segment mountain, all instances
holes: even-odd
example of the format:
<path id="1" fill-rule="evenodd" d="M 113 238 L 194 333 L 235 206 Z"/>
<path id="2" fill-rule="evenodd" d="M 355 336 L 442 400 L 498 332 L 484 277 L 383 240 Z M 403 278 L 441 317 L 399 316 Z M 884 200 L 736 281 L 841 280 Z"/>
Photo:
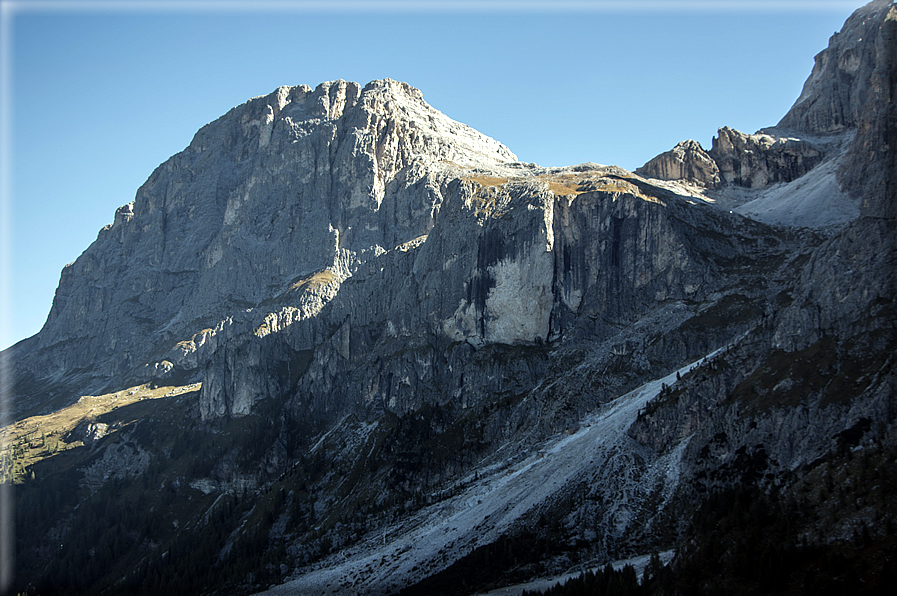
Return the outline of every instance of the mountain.
<path id="1" fill-rule="evenodd" d="M 418 90 L 394 81 L 375 82 L 364 88 L 340 80 L 317 87 L 281 87 L 267 97 L 254 98 L 198 131 L 189 147 L 161 165 L 138 191 L 135 201 L 117 210 L 114 221 L 76 261 L 64 269 L 47 323 L 38 335 L 15 347 L 14 361 L 25 364 L 18 376 L 23 408 L 41 408 L 50 393 L 68 399 L 85 390 L 102 391 L 111 379 L 143 381 L 157 372 L 146 365 L 178 357 L 177 342 L 190 342 L 195 335 L 217 344 L 258 324 L 248 311 L 287 292 L 298 280 L 326 270 L 337 280 L 345 279 L 366 258 L 426 233 L 441 205 L 440 184 L 449 165 L 493 164 L 517 159 L 499 143 L 447 118 L 426 104 Z"/>
<path id="2" fill-rule="evenodd" d="M 561 574 L 597 581 L 652 593 L 810 591 L 878 593 L 894 578 L 897 449 L 895 387 L 895 204 L 893 151 L 897 7 L 877 0 L 856 11 L 820 55 L 799 99 L 778 125 L 749 135 L 723 126 L 709 151 L 688 140 L 634 172 L 590 163 L 555 169 L 519 162 L 509 149 L 432 109 L 414 87 L 391 80 L 284 87 L 235 108 L 200 130 L 186 149 L 161 165 L 84 253 L 64 270 L 48 321 L 39 334 L 9 349 L 16 375 L 16 421 L 4 431 L 3 479 L 16 483 L 17 593 L 469 594 Z M 626 560 L 646 569 L 641 587 L 632 569 L 605 565 Z"/>

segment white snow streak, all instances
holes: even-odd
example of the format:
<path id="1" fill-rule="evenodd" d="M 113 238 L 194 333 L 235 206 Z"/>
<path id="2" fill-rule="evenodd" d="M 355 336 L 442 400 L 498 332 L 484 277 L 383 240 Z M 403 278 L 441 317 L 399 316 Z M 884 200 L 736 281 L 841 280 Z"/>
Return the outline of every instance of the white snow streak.
<path id="1" fill-rule="evenodd" d="M 585 419 L 578 431 L 553 438 L 538 451 L 518 462 L 479 470 L 479 479 L 458 495 L 423 508 L 394 526 L 373 533 L 362 541 L 328 557 L 314 568 L 305 570 L 285 584 L 269 589 L 265 594 L 349 594 L 395 590 L 442 570 L 477 547 L 494 542 L 516 522 L 557 493 L 578 476 L 601 465 L 611 469 L 623 449 L 635 442 L 625 434 L 641 408 L 661 391 L 662 386 L 675 384 L 676 377 L 674 373 L 647 383 L 607 404 Z M 665 498 L 669 498 L 678 480 L 680 455 L 686 439 L 679 447 L 651 461 L 633 487 L 627 478 L 608 491 L 608 501 L 613 504 L 608 516 L 613 519 L 618 531 L 623 531 L 632 517 L 625 500 L 649 493 L 662 480 Z M 699 361 L 678 370 L 682 374 L 699 365 Z"/>

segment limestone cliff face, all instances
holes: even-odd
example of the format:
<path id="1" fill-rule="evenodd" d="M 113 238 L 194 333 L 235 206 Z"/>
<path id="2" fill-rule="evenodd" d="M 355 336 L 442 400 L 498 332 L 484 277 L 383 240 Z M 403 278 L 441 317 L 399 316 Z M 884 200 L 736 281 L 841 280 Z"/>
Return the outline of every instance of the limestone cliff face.
<path id="1" fill-rule="evenodd" d="M 896 423 L 893 399 L 897 378 L 894 373 L 896 314 L 891 296 L 895 290 L 895 226 L 889 221 L 863 218 L 815 249 L 801 275 L 777 297 L 778 307 L 739 342 L 681 379 L 646 409 L 628 431 L 631 436 L 661 453 L 683 444 L 683 473 L 694 480 L 682 489 L 692 497 L 737 483 L 783 482 L 785 476 L 812 464 L 835 449 L 860 449 L 884 437 L 879 431 Z"/>
<path id="2" fill-rule="evenodd" d="M 768 185 L 783 182 L 790 182 L 801 177 L 822 161 L 823 152 L 811 143 L 797 138 L 777 137 L 762 133 L 749 135 L 728 127 L 722 127 L 714 139 L 709 153 L 719 168 L 720 176 L 726 183 L 749 188 L 762 188 Z"/>
<path id="3" fill-rule="evenodd" d="M 802 175 L 824 161 L 844 190 L 862 198 L 862 207 L 851 221 L 807 251 L 797 274 L 773 284 L 773 307 L 743 340 L 684 378 L 648 407 L 630 429 L 630 436 L 661 452 L 684 443 L 683 472 L 694 480 L 684 490 L 693 496 L 737 483 L 784 482 L 785 475 L 809 467 L 833 449 L 862 449 L 885 436 L 876 432 L 894 424 L 894 331 L 897 323 L 892 297 L 897 289 L 897 229 L 894 224 L 893 157 L 886 130 L 893 130 L 897 11 L 891 2 L 875 1 L 856 11 L 820 55 L 799 99 L 777 127 L 751 136 L 723 128 L 711 151 L 727 183 L 753 187 Z M 830 156 L 814 142 L 842 138 Z M 784 136 L 813 138 L 789 142 Z"/>
<path id="4" fill-rule="evenodd" d="M 406 413 L 432 403 L 472 406 L 508 391 L 525 392 L 537 385 L 543 346 L 572 341 L 605 342 L 666 307 L 680 310 L 671 321 L 647 324 L 658 332 L 694 312 L 696 305 L 715 302 L 730 291 L 728 278 L 753 262 L 780 258 L 790 243 L 772 230 L 707 206 L 693 204 L 616 169 L 599 168 L 583 173 L 582 193 L 555 194 L 533 176 L 492 187 L 457 179 L 443 190 L 444 201 L 438 220 L 427 237 L 391 250 L 361 266 L 317 318 L 262 338 L 235 338 L 207 363 L 200 403 L 203 417 L 236 416 L 249 412 L 255 402 L 273 393 L 291 398 L 306 420 L 324 427 L 349 414 L 374 419 L 385 412 Z M 684 336 L 681 330 L 669 336 L 690 343 L 692 350 L 726 341 L 733 332 L 723 326 Z M 532 355 L 503 361 L 497 369 L 477 363 L 476 351 L 500 345 L 502 351 Z M 618 349 L 628 352 L 645 339 L 617 340 Z M 675 351 L 669 344 L 650 357 L 665 360 Z M 741 275 L 741 283 L 752 285 L 753 273 Z M 284 379 L 278 387 L 269 387 L 271 379 Z M 288 369 L 295 372 L 290 382 L 282 374 Z"/>
<path id="5" fill-rule="evenodd" d="M 841 31 L 831 37 L 828 47 L 816 55 L 813 69 L 794 105 L 778 124 L 779 128 L 815 133 L 829 133 L 857 127 L 863 117 L 863 113 L 875 94 L 881 93 L 882 76 L 890 67 L 890 49 L 886 40 L 881 35 L 888 14 L 895 10 L 890 0 L 876 0 L 857 10 L 846 22 Z"/>
<path id="6" fill-rule="evenodd" d="M 895 96 L 897 92 L 897 7 L 887 0 L 875 0 L 855 12 L 847 21 L 841 31 L 833 35 L 827 48 L 816 56 L 814 68 L 794 106 L 778 124 L 778 128 L 814 133 L 828 133 L 854 129 L 858 132 L 838 170 L 838 180 L 847 191 L 862 198 L 863 213 L 868 216 L 894 218 L 897 214 L 893 175 L 895 168 L 894 153 L 892 149 L 895 126 Z"/>
<path id="7" fill-rule="evenodd" d="M 279 296 L 289 301 L 292 286 L 324 269 L 344 280 L 363 260 L 430 231 L 441 205 L 440 170 L 445 167 L 486 166 L 517 160 L 507 148 L 436 111 L 425 103 L 420 92 L 406 84 L 384 79 L 364 86 L 342 81 L 321 84 L 314 90 L 306 86 L 282 87 L 267 96 L 254 98 L 201 129 L 187 148 L 161 165 L 138 191 L 135 201 L 117 210 L 114 220 L 80 258 L 64 269 L 48 321 L 40 334 L 17 348 L 23 377 L 41 377 L 45 372 L 84 370 L 98 377 L 128 374 L 144 375 L 144 366 L 176 355 L 175 344 L 218 335 L 218 340 L 256 328 L 267 313 L 249 310 Z"/>
<path id="8" fill-rule="evenodd" d="M 865 216 L 893 219 L 897 216 L 897 182 L 894 174 L 897 170 L 897 158 L 893 149 L 897 119 L 897 55 L 897 7 L 891 5 L 885 14 L 885 6 L 876 3 L 877 10 L 866 22 L 866 31 L 860 33 L 872 41 L 865 46 L 863 59 L 873 65 L 868 87 L 868 100 L 859 115 L 858 129 L 847 156 L 838 171 L 838 180 L 852 193 L 862 197 L 862 209 Z"/>

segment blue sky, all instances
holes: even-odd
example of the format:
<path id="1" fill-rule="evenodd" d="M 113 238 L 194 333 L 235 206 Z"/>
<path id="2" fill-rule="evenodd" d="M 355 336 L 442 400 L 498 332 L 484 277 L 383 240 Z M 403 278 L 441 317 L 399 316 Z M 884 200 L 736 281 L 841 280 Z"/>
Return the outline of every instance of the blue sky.
<path id="1" fill-rule="evenodd" d="M 590 161 L 633 169 L 682 140 L 692 137 L 708 148 L 717 128 L 726 125 L 748 132 L 777 123 L 797 97 L 819 51 L 861 1 L 785 0 L 504 2 L 161 2 L 3 1 L 3 137 L 2 268 L 0 348 L 36 333 L 46 320 L 62 267 L 75 260 L 160 163 L 187 146 L 196 130 L 251 97 L 266 94 L 281 85 L 310 84 L 342 78 L 362 83 L 386 77 L 405 81 L 421 89 L 430 106 L 503 142 L 522 160 L 547 165 L 568 165 Z"/>

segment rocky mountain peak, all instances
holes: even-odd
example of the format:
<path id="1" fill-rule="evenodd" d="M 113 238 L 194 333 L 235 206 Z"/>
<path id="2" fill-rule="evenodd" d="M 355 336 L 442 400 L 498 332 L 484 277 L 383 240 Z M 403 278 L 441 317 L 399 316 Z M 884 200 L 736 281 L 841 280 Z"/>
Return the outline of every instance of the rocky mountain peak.
<path id="1" fill-rule="evenodd" d="M 366 260 L 429 232 L 444 198 L 442 185 L 464 167 L 498 167 L 517 158 L 502 144 L 442 114 L 424 101 L 421 91 L 405 83 L 384 78 L 364 86 L 341 79 L 310 86 L 283 86 L 266 95 L 253 98 L 198 130 L 188 147 L 159 166 L 137 192 L 135 200 L 116 211 L 114 224 L 101 230 L 96 242 L 63 271 L 51 312 L 41 333 L 17 348 L 20 353 L 42 352 L 44 357 L 18 359 L 38 377 L 46 369 L 91 370 L 103 378 L 151 366 L 152 370 L 170 370 L 170 364 L 160 367 L 170 348 L 198 335 L 241 333 L 261 324 L 254 309 L 320 273 L 338 284 Z"/>
<path id="2" fill-rule="evenodd" d="M 450 119 L 427 103 L 420 90 L 406 83 L 388 79 L 374 80 L 362 87 L 354 82 L 339 80 L 321 83 L 314 89 L 306 85 L 280 87 L 268 95 L 254 98 L 203 128 L 196 135 L 188 149 L 201 152 L 209 147 L 210 135 L 214 136 L 220 127 L 233 120 L 239 120 L 242 135 L 259 139 L 257 148 L 267 147 L 278 131 L 289 142 L 309 132 L 310 127 L 330 124 L 346 136 L 369 141 L 368 134 L 377 134 L 382 137 L 408 136 L 402 151 L 402 165 L 417 159 L 453 161 L 460 165 L 498 164 L 517 161 L 516 157 L 507 147 L 465 125 Z M 283 148 L 276 142 L 267 150 L 278 151 Z"/>

